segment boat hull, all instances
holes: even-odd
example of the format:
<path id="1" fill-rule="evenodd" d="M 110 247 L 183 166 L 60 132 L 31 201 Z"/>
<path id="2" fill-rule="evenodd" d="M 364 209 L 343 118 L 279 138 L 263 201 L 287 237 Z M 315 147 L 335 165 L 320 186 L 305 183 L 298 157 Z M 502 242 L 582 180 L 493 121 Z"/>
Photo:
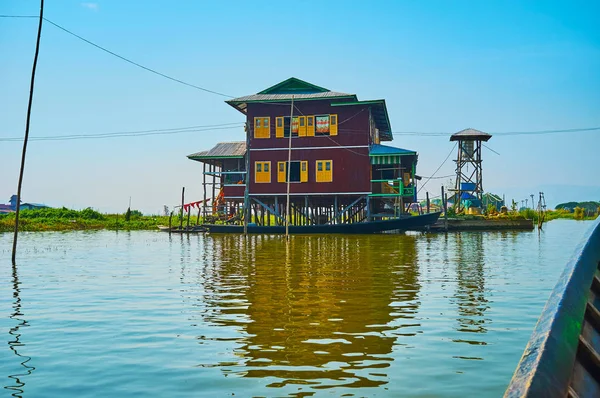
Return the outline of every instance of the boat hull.
<path id="1" fill-rule="evenodd" d="M 389 220 L 365 222 L 346 224 L 320 225 L 296 226 L 289 226 L 289 234 L 369 234 L 397 230 L 403 231 L 421 229 L 426 226 L 434 224 L 440 216 L 439 212 Z M 204 224 L 203 226 L 211 233 L 244 233 L 244 227 L 236 225 Z M 285 226 L 269 226 L 247 225 L 248 233 L 255 234 L 285 234 Z"/>

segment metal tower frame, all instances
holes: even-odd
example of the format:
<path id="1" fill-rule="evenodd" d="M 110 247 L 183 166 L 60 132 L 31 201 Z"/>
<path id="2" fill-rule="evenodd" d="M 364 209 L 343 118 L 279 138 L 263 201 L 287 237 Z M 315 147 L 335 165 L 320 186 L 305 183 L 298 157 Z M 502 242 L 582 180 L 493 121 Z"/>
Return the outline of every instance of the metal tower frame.
<path id="1" fill-rule="evenodd" d="M 456 178 L 454 191 L 455 193 L 455 204 L 457 212 L 462 210 L 461 196 L 463 192 L 470 192 L 480 201 L 482 201 L 483 190 L 482 165 L 482 141 L 487 142 L 492 136 L 488 134 L 474 129 L 465 129 L 451 136 L 450 141 L 458 141 L 458 152 L 456 161 Z M 474 190 L 462 188 L 465 183 L 474 184 Z M 471 169 L 468 168 L 471 164 Z"/>

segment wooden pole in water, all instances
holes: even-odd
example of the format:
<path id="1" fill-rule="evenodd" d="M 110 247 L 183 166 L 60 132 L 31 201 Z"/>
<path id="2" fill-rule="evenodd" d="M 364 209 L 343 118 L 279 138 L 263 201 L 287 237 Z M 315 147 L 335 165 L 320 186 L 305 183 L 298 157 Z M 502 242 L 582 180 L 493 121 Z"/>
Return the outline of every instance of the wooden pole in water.
<path id="1" fill-rule="evenodd" d="M 251 129 L 250 124 L 247 120 L 246 125 L 246 140 L 245 163 L 245 184 L 244 193 L 243 216 L 243 230 L 244 236 L 247 236 L 247 229 L 249 220 L 250 210 L 249 211 L 250 203 L 249 195 L 250 175 L 250 139 Z"/>
<path id="2" fill-rule="evenodd" d="M 173 211 L 171 211 L 169 217 L 169 234 L 171 234 L 172 224 L 172 219 Z"/>
<path id="3" fill-rule="evenodd" d="M 187 224 L 187 227 L 186 227 L 189 234 L 190 219 L 191 213 L 191 206 L 188 206 Z"/>
<path id="4" fill-rule="evenodd" d="M 294 103 L 294 97 L 292 94 L 291 101 L 290 128 L 288 144 L 288 161 L 286 166 L 287 182 L 286 205 L 286 218 L 285 216 L 286 225 L 285 232 L 286 240 L 289 240 L 289 221 L 290 199 L 290 185 L 291 155 L 292 143 L 293 125 Z"/>
<path id="5" fill-rule="evenodd" d="M 30 83 L 30 89 L 26 121 L 25 134 L 23 144 L 20 170 L 18 182 L 14 234 L 12 252 L 12 262 L 13 266 L 16 265 L 16 253 L 18 234 L 20 208 L 22 184 L 25 162 L 29 133 L 32 104 L 34 90 L 35 78 L 41 35 L 43 20 L 44 0 L 41 0 L 40 5 L 40 11 L 38 29 L 35 52 Z"/>
<path id="6" fill-rule="evenodd" d="M 182 190 L 181 206 L 180 213 L 180 224 L 179 229 L 182 230 L 183 222 L 184 203 L 185 187 L 183 187 Z"/>

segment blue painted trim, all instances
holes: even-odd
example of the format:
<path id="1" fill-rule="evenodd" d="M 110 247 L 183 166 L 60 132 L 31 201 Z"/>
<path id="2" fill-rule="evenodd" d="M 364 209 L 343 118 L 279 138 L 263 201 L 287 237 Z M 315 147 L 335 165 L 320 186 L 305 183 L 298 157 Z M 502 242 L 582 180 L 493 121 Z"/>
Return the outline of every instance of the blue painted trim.
<path id="1" fill-rule="evenodd" d="M 555 287 L 540 317 L 529 342 L 504 396 L 509 397 L 542 397 L 549 398 L 558 397 L 565 398 L 567 394 L 576 357 L 579 336 L 581 331 L 587 303 L 590 293 L 591 284 L 600 261 L 600 217 L 586 234 L 586 238 L 580 243 Z"/>

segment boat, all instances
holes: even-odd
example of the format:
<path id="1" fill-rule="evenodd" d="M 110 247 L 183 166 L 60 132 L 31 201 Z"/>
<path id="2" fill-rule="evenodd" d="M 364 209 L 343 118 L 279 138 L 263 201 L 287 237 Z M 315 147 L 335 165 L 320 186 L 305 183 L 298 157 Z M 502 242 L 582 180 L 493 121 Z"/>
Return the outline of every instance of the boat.
<path id="1" fill-rule="evenodd" d="M 367 234 L 398 230 L 399 231 L 416 230 L 426 226 L 434 224 L 440 216 L 441 212 L 434 212 L 421 215 L 404 217 L 385 220 L 354 223 L 340 224 L 307 225 L 301 226 L 289 225 L 289 234 Z M 244 226 L 238 225 L 214 224 L 202 224 L 210 233 L 244 233 Z M 250 223 L 247 227 L 247 232 L 253 234 L 285 234 L 285 226 L 263 226 Z"/>
<path id="2" fill-rule="evenodd" d="M 568 397 L 600 397 L 600 217 L 576 250 L 575 254 L 568 263 L 546 304 L 504 396 L 508 398 L 525 397 L 563 398 Z"/>
<path id="3" fill-rule="evenodd" d="M 161 225 L 156 225 L 159 230 L 159 231 L 173 233 L 197 233 L 206 232 L 207 230 L 206 228 L 200 225 L 179 228 L 178 226 L 174 227 L 172 227 Z"/>

